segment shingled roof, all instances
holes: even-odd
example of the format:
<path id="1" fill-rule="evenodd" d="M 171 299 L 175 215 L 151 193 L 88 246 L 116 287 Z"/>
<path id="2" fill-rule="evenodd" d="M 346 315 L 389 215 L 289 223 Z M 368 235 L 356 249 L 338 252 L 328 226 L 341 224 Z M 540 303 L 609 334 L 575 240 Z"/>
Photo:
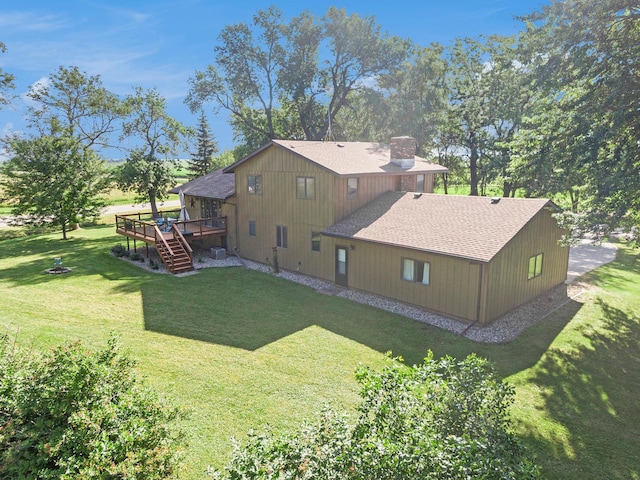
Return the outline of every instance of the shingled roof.
<path id="1" fill-rule="evenodd" d="M 219 199 L 224 200 L 235 194 L 235 175 L 224 173 L 222 168 L 217 170 L 169 190 L 170 193 L 178 193 L 181 189 L 184 194 L 194 196 L 206 198 Z"/>
<path id="2" fill-rule="evenodd" d="M 446 172 L 447 168 L 416 156 L 414 166 L 408 169 L 404 169 L 390 162 L 390 148 L 386 144 L 371 142 L 336 142 L 281 140 L 273 140 L 265 146 L 226 168 L 224 172 L 233 172 L 236 166 L 242 164 L 267 148 L 275 146 L 285 149 L 339 176 L 369 175 L 382 174 L 386 175 L 415 173 L 439 173 Z"/>
<path id="3" fill-rule="evenodd" d="M 465 258 L 477 261 L 488 262 L 541 210 L 552 203 L 546 199 L 501 198 L 497 201 L 484 197 L 388 192 L 326 229 L 323 234 L 330 236 L 362 240 Z"/>

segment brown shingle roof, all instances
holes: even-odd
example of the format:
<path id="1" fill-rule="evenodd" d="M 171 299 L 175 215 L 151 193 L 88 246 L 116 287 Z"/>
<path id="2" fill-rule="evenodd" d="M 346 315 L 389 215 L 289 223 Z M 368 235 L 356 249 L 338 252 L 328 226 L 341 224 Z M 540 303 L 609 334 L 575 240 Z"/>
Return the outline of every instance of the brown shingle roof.
<path id="1" fill-rule="evenodd" d="M 383 174 L 388 175 L 408 173 L 439 173 L 448 171 L 445 167 L 435 164 L 416 156 L 415 166 L 408 169 L 403 169 L 390 162 L 390 150 L 388 145 L 371 142 L 334 142 L 312 141 L 278 140 L 273 141 L 224 170 L 231 173 L 235 167 L 248 160 L 265 149 L 274 145 L 288 150 L 340 176 Z"/>
<path id="2" fill-rule="evenodd" d="M 226 199 L 235 194 L 235 175 L 231 174 L 223 173 L 223 169 L 219 169 L 203 176 L 169 190 L 170 193 L 178 193 L 181 188 L 183 193 L 188 195 L 206 198 L 221 199 Z"/>
<path id="3" fill-rule="evenodd" d="M 488 197 L 480 197 L 426 194 L 421 195 L 403 192 L 387 192 L 347 217 L 326 229 L 323 234 L 375 242 L 488 262 L 543 208 L 551 202 L 545 199 L 501 198 L 496 204 Z"/>

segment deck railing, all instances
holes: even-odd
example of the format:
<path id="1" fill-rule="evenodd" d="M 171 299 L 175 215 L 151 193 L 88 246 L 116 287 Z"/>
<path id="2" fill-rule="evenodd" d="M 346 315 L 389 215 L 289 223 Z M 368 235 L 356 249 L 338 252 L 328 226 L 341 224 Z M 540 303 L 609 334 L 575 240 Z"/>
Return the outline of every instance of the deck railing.
<path id="1" fill-rule="evenodd" d="M 227 230 L 227 217 L 206 218 L 182 221 L 177 218 L 179 211 L 161 211 L 156 218 L 150 213 L 140 213 L 119 215 L 115 215 L 116 229 L 119 233 L 146 241 L 155 243 L 165 233 L 170 233 L 176 236 L 175 229 L 180 233 L 180 238 L 187 246 L 189 237 L 200 237 L 210 235 L 225 235 Z"/>

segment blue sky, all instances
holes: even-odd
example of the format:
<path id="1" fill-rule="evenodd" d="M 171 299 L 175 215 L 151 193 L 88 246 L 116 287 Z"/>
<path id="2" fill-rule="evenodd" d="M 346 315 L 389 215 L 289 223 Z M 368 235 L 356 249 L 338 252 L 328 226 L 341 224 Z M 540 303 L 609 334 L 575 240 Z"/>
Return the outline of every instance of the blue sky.
<path id="1" fill-rule="evenodd" d="M 239 22 L 250 23 L 254 13 L 273 4 L 279 7 L 288 19 L 306 10 L 322 16 L 333 5 L 364 17 L 374 15 L 383 32 L 411 39 L 422 46 L 436 41 L 446 45 L 458 37 L 495 34 L 510 35 L 522 29 L 522 23 L 513 18 L 541 8 L 548 0 L 371 0 L 365 1 L 347 0 L 302 2 L 293 0 L 279 1 L 239 0 L 234 1 L 200 0 L 87 1 L 73 0 L 58 2 L 47 0 L 3 0 L 0 9 L 0 41 L 6 45 L 8 52 L 0 55 L 0 68 L 15 75 L 18 99 L 0 111 L 0 136 L 15 131 L 25 131 L 24 114 L 26 110 L 24 95 L 30 85 L 45 78 L 61 66 L 78 66 L 81 71 L 100 76 L 105 87 L 122 96 L 133 92 L 133 87 L 156 88 L 167 99 L 169 114 L 186 124 L 195 126 L 197 119 L 183 103 L 188 87 L 187 80 L 213 61 L 213 51 L 219 33 L 225 26 Z M 223 114 L 216 116 L 209 107 L 207 115 L 221 150 L 233 147 L 232 133 Z M 118 153 L 103 152 L 109 158 Z"/>

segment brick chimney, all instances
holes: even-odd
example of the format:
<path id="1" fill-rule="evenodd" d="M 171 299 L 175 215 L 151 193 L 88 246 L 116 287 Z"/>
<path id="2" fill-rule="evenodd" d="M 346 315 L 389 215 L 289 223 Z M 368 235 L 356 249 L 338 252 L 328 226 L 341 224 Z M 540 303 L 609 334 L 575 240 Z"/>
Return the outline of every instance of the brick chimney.
<path id="1" fill-rule="evenodd" d="M 402 136 L 400 137 L 392 137 L 390 143 L 390 159 L 392 163 L 404 169 L 412 168 L 415 164 L 416 142 L 414 138 L 407 136 Z"/>

